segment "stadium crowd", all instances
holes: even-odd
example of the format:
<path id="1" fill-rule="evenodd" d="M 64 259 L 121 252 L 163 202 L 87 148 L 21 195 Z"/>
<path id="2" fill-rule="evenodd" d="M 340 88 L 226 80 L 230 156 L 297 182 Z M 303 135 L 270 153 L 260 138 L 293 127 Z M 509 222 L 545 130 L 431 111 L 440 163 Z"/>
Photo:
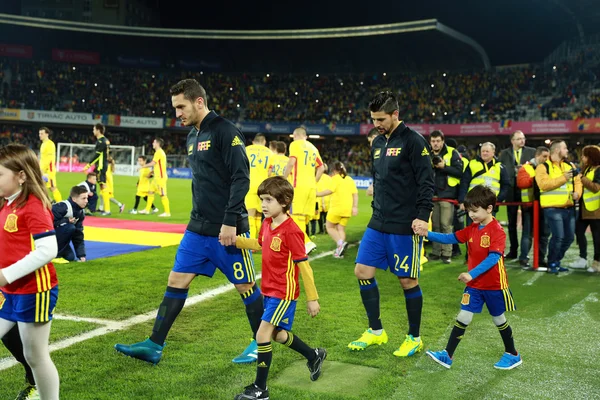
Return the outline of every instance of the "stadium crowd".
<path id="1" fill-rule="evenodd" d="M 539 110 L 541 117 L 549 119 L 571 119 L 579 116 L 594 117 L 600 115 L 597 77 L 600 72 L 600 61 L 594 53 L 582 53 L 580 57 L 558 65 L 519 66 L 488 71 L 446 71 L 414 73 L 383 72 L 359 75 L 339 74 L 280 74 L 266 73 L 262 75 L 191 72 L 178 70 L 140 69 L 79 65 L 46 61 L 28 61 L 0 58 L 0 107 L 65 111 L 152 117 L 173 116 L 167 88 L 173 83 L 183 78 L 196 78 L 210 90 L 210 106 L 231 120 L 310 123 L 366 123 L 370 117 L 364 110 L 371 94 L 387 88 L 394 88 L 401 106 L 400 115 L 414 123 L 460 123 L 497 121 L 505 119 L 522 120 L 528 118 L 527 110 Z"/>

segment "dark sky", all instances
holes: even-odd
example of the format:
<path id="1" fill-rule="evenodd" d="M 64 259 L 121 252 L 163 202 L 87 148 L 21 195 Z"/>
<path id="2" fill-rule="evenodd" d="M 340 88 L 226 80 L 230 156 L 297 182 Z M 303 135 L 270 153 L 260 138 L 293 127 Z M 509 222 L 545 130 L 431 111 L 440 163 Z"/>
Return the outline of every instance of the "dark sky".
<path id="1" fill-rule="evenodd" d="M 573 19 L 558 1 L 565 3 L 583 25 L 585 34 L 589 35 L 600 31 L 600 0 L 425 0 L 409 2 L 393 0 L 381 1 L 339 1 L 325 0 L 318 2 L 312 0 L 295 2 L 281 1 L 245 1 L 235 6 L 226 1 L 190 2 L 181 3 L 170 0 L 148 0 L 159 5 L 162 27 L 176 28 L 221 29 L 290 29 L 340 27 L 400 22 L 433 18 L 473 38 L 486 49 L 493 65 L 500 65 L 541 61 L 564 40 L 577 37 L 578 31 Z"/>

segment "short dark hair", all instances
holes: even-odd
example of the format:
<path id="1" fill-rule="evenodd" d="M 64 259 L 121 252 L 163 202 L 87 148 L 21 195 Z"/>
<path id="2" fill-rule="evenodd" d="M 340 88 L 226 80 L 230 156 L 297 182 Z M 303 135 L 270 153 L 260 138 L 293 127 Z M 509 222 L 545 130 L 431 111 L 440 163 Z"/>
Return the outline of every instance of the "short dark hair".
<path id="1" fill-rule="evenodd" d="M 544 152 L 549 152 L 550 150 L 545 146 L 540 146 L 536 148 L 535 156 L 539 156 L 540 155 Z"/>
<path id="2" fill-rule="evenodd" d="M 521 133 L 524 134 L 521 130 L 517 130 L 513 132 L 510 135 L 510 140 L 512 140 L 517 133 Z"/>
<path id="3" fill-rule="evenodd" d="M 399 109 L 398 101 L 391 91 L 382 91 L 375 95 L 372 99 L 369 104 L 369 110 L 372 112 L 383 112 L 387 114 L 392 114 Z"/>
<path id="4" fill-rule="evenodd" d="M 161 148 L 164 147 L 164 139 L 158 137 L 157 136 L 154 140 L 159 143 L 159 144 Z"/>
<path id="5" fill-rule="evenodd" d="M 477 185 L 466 194 L 464 201 L 464 206 L 466 210 L 480 207 L 486 209 L 490 206 L 495 207 L 497 199 L 496 195 L 489 186 L 481 185 Z"/>
<path id="6" fill-rule="evenodd" d="M 49 136 L 53 133 L 51 129 L 45 126 L 43 126 L 38 129 L 41 131 L 45 131 Z"/>
<path id="7" fill-rule="evenodd" d="M 379 130 L 376 128 L 372 128 L 367 135 L 368 139 L 369 138 L 379 135 Z"/>
<path id="8" fill-rule="evenodd" d="M 443 142 L 445 139 L 443 132 L 439 130 L 435 130 L 431 132 L 430 137 L 431 138 L 438 138 L 438 137 L 442 139 Z"/>
<path id="9" fill-rule="evenodd" d="M 278 141 L 274 140 L 271 140 L 269 143 L 269 148 L 273 151 L 277 151 L 277 145 Z"/>
<path id="10" fill-rule="evenodd" d="M 86 188 L 83 186 L 73 186 L 70 191 L 70 195 L 68 195 L 72 198 L 78 197 L 80 195 L 88 192 L 87 188 Z"/>
<path id="11" fill-rule="evenodd" d="M 97 174 L 95 172 L 91 172 L 87 174 L 87 178 L 93 177 L 97 177 Z"/>
<path id="12" fill-rule="evenodd" d="M 98 130 L 103 134 L 105 133 L 105 126 L 101 123 L 96 123 L 94 127 Z"/>
<path id="13" fill-rule="evenodd" d="M 281 154 L 285 154 L 287 149 L 287 146 L 285 142 L 281 141 L 277 141 L 277 152 Z"/>
<path id="14" fill-rule="evenodd" d="M 170 92 L 171 96 L 175 96 L 180 94 L 184 94 L 184 98 L 192 102 L 195 102 L 197 98 L 203 98 L 205 104 L 207 104 L 207 95 L 205 89 L 201 86 L 197 80 L 193 79 L 185 79 L 178 82 L 170 88 Z"/>
<path id="15" fill-rule="evenodd" d="M 281 176 L 274 176 L 269 178 L 268 178 L 261 183 L 257 191 L 258 196 L 265 195 L 269 195 L 276 199 L 279 204 L 282 205 L 284 212 L 288 212 L 291 206 L 294 194 L 294 189 L 288 181 Z"/>
<path id="16" fill-rule="evenodd" d="M 144 155 L 140 155 L 136 158 L 139 160 L 140 159 L 144 159 L 144 161 L 146 161 L 146 157 Z"/>

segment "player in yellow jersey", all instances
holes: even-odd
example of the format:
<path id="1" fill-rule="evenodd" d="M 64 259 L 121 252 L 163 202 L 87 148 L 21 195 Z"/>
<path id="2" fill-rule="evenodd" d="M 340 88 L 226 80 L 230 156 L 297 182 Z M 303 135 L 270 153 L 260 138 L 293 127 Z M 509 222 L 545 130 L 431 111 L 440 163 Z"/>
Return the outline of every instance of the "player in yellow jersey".
<path id="1" fill-rule="evenodd" d="M 318 198 L 319 210 L 319 234 L 325 233 L 325 227 L 327 215 L 330 208 L 331 199 L 331 195 L 327 195 Z M 328 165 L 324 163 L 324 172 L 321 177 L 317 184 L 317 192 L 323 191 L 329 188 L 331 183 L 331 176 L 328 175 Z"/>
<path id="2" fill-rule="evenodd" d="M 114 181 L 113 176 L 115 169 L 115 162 L 113 158 L 109 156 L 107 160 L 108 162 L 108 168 L 106 172 L 106 185 L 105 189 L 104 189 L 109 197 L 110 201 L 115 204 L 119 207 L 119 213 L 122 213 L 125 207 L 125 204 L 118 201 L 114 196 Z M 110 208 L 104 209 L 101 215 L 106 216 L 111 214 Z"/>
<path id="3" fill-rule="evenodd" d="M 153 172 L 151 168 L 146 166 L 147 162 L 145 156 L 139 155 L 137 161 L 139 168 L 139 176 L 138 181 L 136 185 L 136 190 L 135 203 L 133 208 L 128 212 L 131 214 L 138 214 L 138 208 L 140 200 L 142 197 L 147 203 L 148 199 L 148 193 L 150 189 L 150 181 Z M 153 213 L 159 212 L 157 208 L 151 206 Z"/>
<path id="4" fill-rule="evenodd" d="M 305 234 L 306 253 L 309 254 L 317 248 L 316 244 L 310 240 L 306 234 L 306 225 L 315 211 L 316 197 L 316 186 L 324 170 L 323 163 L 318 150 L 314 145 L 307 140 L 307 133 L 305 128 L 300 127 L 293 130 L 293 135 L 294 141 L 290 144 L 289 151 L 289 160 L 283 175 L 286 179 L 291 176 L 292 182 L 294 189 L 294 197 L 291 210 L 292 218 L 298 225 Z"/>
<path id="5" fill-rule="evenodd" d="M 248 213 L 250 229 L 250 237 L 256 239 L 261 225 L 262 213 L 261 200 L 257 193 L 258 188 L 263 181 L 268 178 L 270 160 L 273 156 L 271 150 L 266 147 L 266 140 L 265 135 L 259 133 L 254 138 L 252 144 L 246 147 L 246 151 L 250 166 L 250 185 L 249 190 L 245 198 L 245 203 Z"/>
<path id="6" fill-rule="evenodd" d="M 329 188 L 316 194 L 320 197 L 327 195 L 331 195 L 331 207 L 327 217 L 326 226 L 329 235 L 333 239 L 337 246 L 334 257 L 341 258 L 347 248 L 345 228 L 351 216 L 356 216 L 358 213 L 358 193 L 355 182 L 352 177 L 348 176 L 344 164 L 337 160 L 333 165 L 332 170 L 333 174 Z"/>
<path id="7" fill-rule="evenodd" d="M 279 141 L 271 141 L 271 144 L 274 144 L 275 150 L 273 158 L 270 168 L 269 176 L 283 176 L 284 171 L 289 159 L 285 154 L 287 150 L 287 146 L 285 142 Z"/>
<path id="8" fill-rule="evenodd" d="M 155 193 L 160 194 L 164 212 L 158 216 L 161 217 L 171 217 L 169 200 L 167 196 L 167 162 L 166 155 L 163 149 L 164 141 L 162 138 L 155 138 L 152 144 L 153 148 L 155 151 L 152 161 L 145 166 L 148 167 L 153 167 L 153 174 L 154 178 L 148 193 L 148 199 L 145 209 L 140 211 L 139 214 L 149 214 L 154 201 Z"/>
<path id="9" fill-rule="evenodd" d="M 58 202 L 62 201 L 62 197 L 57 187 L 56 178 L 56 144 L 48 138 L 53 132 L 47 127 L 41 127 L 39 130 L 39 137 L 42 142 L 40 149 L 40 166 L 43 176 L 47 178 L 46 187 L 49 188 L 53 195 L 54 201 Z"/>

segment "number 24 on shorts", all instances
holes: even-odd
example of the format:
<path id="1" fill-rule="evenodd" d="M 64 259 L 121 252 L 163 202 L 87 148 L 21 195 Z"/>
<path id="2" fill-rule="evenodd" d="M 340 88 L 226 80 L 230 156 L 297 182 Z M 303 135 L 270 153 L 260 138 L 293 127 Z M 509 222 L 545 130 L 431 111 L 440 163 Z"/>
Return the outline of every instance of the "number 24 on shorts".
<path id="1" fill-rule="evenodd" d="M 394 254 L 394 258 L 396 262 L 394 267 L 395 271 L 400 271 L 398 270 L 402 269 L 406 272 L 408 272 L 409 266 L 407 263 L 407 261 L 409 257 L 408 255 L 403 258 L 401 263 L 400 260 L 400 256 L 396 254 Z"/>

